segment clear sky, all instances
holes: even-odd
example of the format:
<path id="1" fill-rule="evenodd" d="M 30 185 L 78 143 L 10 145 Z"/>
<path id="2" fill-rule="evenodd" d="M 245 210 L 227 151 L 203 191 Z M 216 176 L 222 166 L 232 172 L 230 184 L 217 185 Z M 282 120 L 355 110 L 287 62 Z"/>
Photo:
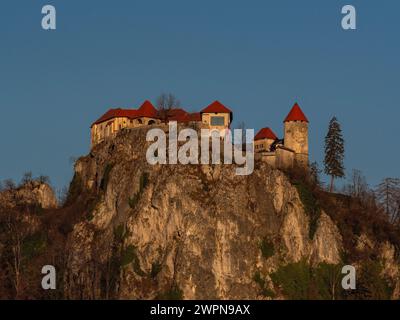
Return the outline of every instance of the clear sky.
<path id="1" fill-rule="evenodd" d="M 217 99 L 233 110 L 235 120 L 243 120 L 248 128 L 270 127 L 282 137 L 283 119 L 297 100 L 310 120 L 310 157 L 322 164 L 323 141 L 330 118 L 335 114 L 341 122 L 346 143 L 345 169 L 361 169 L 372 186 L 385 176 L 399 176 L 400 62 L 400 2 L 396 0 L 349 0 L 345 1 L 297 0 L 262 1 L 202 0 L 137 1 L 133 0 L 84 0 L 0 0 L 0 105 L 1 111 L 0 138 L 0 179 L 11 178 L 19 180 L 24 171 L 48 175 L 57 189 L 68 184 L 72 174 L 70 158 L 89 153 L 89 125 L 110 107 L 137 107 L 146 99 L 154 100 L 161 92 L 172 92 L 181 100 L 182 106 L 190 110 L 199 110 Z M 357 31 L 344 31 L 341 27 L 341 7 L 350 3 L 357 8 Z M 50 3 L 57 8 L 57 31 L 41 30 L 41 7 Z"/>

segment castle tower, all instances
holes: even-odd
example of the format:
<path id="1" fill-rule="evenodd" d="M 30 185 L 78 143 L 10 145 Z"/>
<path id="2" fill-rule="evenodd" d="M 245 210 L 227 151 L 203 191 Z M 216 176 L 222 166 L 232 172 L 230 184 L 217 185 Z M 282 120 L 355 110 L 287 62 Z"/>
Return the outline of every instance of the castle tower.
<path id="1" fill-rule="evenodd" d="M 284 121 L 284 146 L 294 151 L 295 153 L 296 164 L 303 167 L 308 165 L 308 152 L 309 154 L 308 145 L 308 120 L 301 109 L 297 103 L 295 104 L 287 116 Z"/>

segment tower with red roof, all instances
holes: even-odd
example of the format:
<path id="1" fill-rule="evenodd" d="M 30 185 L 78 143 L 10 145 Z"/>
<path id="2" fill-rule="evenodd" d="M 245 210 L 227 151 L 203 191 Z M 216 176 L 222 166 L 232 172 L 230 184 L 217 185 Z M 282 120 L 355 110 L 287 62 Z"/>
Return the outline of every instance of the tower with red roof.
<path id="1" fill-rule="evenodd" d="M 205 108 L 200 112 L 201 118 L 202 123 L 206 125 L 213 130 L 218 130 L 222 136 L 224 136 L 231 123 L 233 119 L 233 114 L 231 110 L 218 101 L 215 101 Z"/>
<path id="2" fill-rule="evenodd" d="M 254 146 L 255 152 L 266 152 L 270 151 L 270 148 L 273 143 L 278 139 L 274 132 L 271 129 L 267 127 L 259 130 L 254 139 Z"/>
<path id="3" fill-rule="evenodd" d="M 308 144 L 308 126 L 309 122 L 307 118 L 298 104 L 299 103 L 295 103 L 291 110 L 284 120 L 284 145 L 285 147 L 294 151 L 296 163 L 302 166 L 308 166 L 308 155 L 309 151 Z"/>

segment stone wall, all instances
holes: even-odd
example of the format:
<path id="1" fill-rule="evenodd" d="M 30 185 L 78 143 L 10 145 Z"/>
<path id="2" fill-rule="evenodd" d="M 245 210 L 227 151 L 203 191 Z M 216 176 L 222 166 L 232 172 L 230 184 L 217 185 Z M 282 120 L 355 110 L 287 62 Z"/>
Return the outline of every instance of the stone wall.
<path id="1" fill-rule="evenodd" d="M 309 151 L 308 144 L 308 123 L 303 121 L 291 121 L 285 122 L 284 135 L 284 143 L 285 147 L 291 149 L 296 153 L 296 157 L 303 163 L 308 163 L 308 155 Z M 297 154 L 302 155 L 297 157 Z"/>

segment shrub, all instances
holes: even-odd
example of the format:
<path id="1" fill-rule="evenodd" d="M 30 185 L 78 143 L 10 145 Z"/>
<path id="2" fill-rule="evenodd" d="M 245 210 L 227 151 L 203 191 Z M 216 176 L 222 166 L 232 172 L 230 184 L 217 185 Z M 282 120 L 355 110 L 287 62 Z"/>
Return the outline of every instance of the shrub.
<path id="1" fill-rule="evenodd" d="M 140 182 L 139 189 L 141 193 L 147 186 L 149 182 L 149 174 L 146 172 L 145 172 L 141 175 L 140 180 Z"/>
<path id="2" fill-rule="evenodd" d="M 177 284 L 173 285 L 171 289 L 161 294 L 157 297 L 157 299 L 164 300 L 182 300 L 183 298 L 183 292 L 179 287 Z"/>
<path id="3" fill-rule="evenodd" d="M 33 180 L 33 176 L 31 171 L 29 171 L 24 173 L 20 183 L 20 187 L 21 186 L 31 183 Z"/>
<path id="4" fill-rule="evenodd" d="M 96 195 L 98 196 L 93 196 L 89 198 L 86 202 L 86 210 L 87 214 L 86 217 L 88 221 L 91 221 L 94 217 L 94 213 L 96 209 L 96 208 L 101 200 L 101 195 Z"/>
<path id="5" fill-rule="evenodd" d="M 320 263 L 313 271 L 313 280 L 315 284 L 317 292 L 318 299 L 329 300 L 335 300 L 342 297 L 342 291 L 341 282 L 342 278 L 341 269 L 340 265 L 331 264 L 325 263 Z"/>
<path id="6" fill-rule="evenodd" d="M 40 175 L 37 179 L 38 182 L 42 184 L 50 184 L 50 178 L 48 176 L 44 175 Z"/>
<path id="7" fill-rule="evenodd" d="M 22 256 L 27 259 L 30 259 L 42 253 L 45 249 L 47 245 L 47 237 L 45 233 L 41 232 L 38 232 L 34 234 L 25 238 L 22 244 Z"/>
<path id="8" fill-rule="evenodd" d="M 70 185 L 67 197 L 66 198 L 65 205 L 69 205 L 77 199 L 82 192 L 83 190 L 83 182 L 81 177 L 79 173 L 75 173 L 75 174 L 70 184 Z"/>
<path id="9" fill-rule="evenodd" d="M 136 256 L 135 247 L 131 245 L 130 245 L 126 247 L 126 249 L 122 252 L 121 257 L 121 266 L 123 267 L 133 262 L 133 261 Z"/>
<path id="10" fill-rule="evenodd" d="M 312 191 L 305 183 L 297 180 L 294 184 L 298 192 L 301 201 L 307 214 L 308 214 L 310 218 L 309 233 L 309 238 L 312 240 L 316 231 L 319 217 L 320 217 L 321 211 L 319 204 Z"/>
<path id="11" fill-rule="evenodd" d="M 141 276 L 144 276 L 145 274 L 142 270 L 140 266 L 140 262 L 136 252 L 136 248 L 134 246 L 130 245 L 122 252 L 121 257 L 121 266 L 123 267 L 128 265 L 132 263 L 133 269 L 135 273 Z"/>
<path id="12" fill-rule="evenodd" d="M 153 263 L 152 264 L 151 272 L 150 275 L 152 279 L 156 278 L 160 271 L 161 271 L 162 267 L 160 263 L 159 262 L 155 262 Z"/>
<path id="13" fill-rule="evenodd" d="M 357 274 L 357 286 L 356 290 L 346 291 L 346 299 L 367 300 L 386 300 L 391 299 L 393 292 L 394 287 L 392 285 L 389 281 L 381 276 L 382 268 L 379 262 L 375 261 L 365 261 L 361 266 L 361 270 Z"/>
<path id="14" fill-rule="evenodd" d="M 37 203 L 35 204 L 33 204 L 30 209 L 31 209 L 32 213 L 37 215 L 39 216 L 43 215 L 43 214 L 45 211 L 41 205 L 42 204 Z"/>
<path id="15" fill-rule="evenodd" d="M 106 191 L 107 186 L 109 181 L 110 174 L 113 168 L 113 165 L 111 164 L 107 164 L 104 170 L 103 176 L 100 184 L 100 188 L 102 191 Z"/>
<path id="16" fill-rule="evenodd" d="M 258 271 L 257 270 L 253 277 L 253 279 L 259 286 L 261 291 L 260 292 L 261 295 L 265 297 L 269 297 L 274 298 L 275 296 L 274 292 L 267 287 L 265 279 L 263 279 L 260 272 Z"/>
<path id="17" fill-rule="evenodd" d="M 270 275 L 271 278 L 275 286 L 277 286 L 281 289 L 283 294 L 289 299 L 296 300 L 304 300 L 309 298 L 309 290 L 311 282 L 311 271 L 309 266 L 305 260 L 301 260 L 300 262 L 288 264 L 288 265 L 280 267 L 279 269 Z"/>
<path id="18" fill-rule="evenodd" d="M 263 238 L 265 239 L 262 239 L 259 245 L 263 257 L 267 259 L 273 256 L 274 254 L 274 245 L 272 241 L 267 238 Z"/>
<path id="19" fill-rule="evenodd" d="M 114 237 L 117 242 L 120 242 L 124 240 L 127 235 L 127 233 L 124 225 L 123 224 L 119 224 L 114 230 Z"/>
<path id="20" fill-rule="evenodd" d="M 17 189 L 16 188 L 16 183 L 11 179 L 5 179 L 3 183 L 3 187 L 5 190 L 9 190 L 9 191 Z"/>
<path id="21" fill-rule="evenodd" d="M 342 290 L 341 283 L 343 276 L 341 273 L 341 265 L 321 263 L 313 269 L 308 265 L 304 259 L 299 262 L 289 264 L 280 268 L 275 272 L 271 274 L 271 278 L 275 286 L 279 287 L 286 298 L 295 300 L 314 299 L 332 300 L 333 299 L 355 299 L 359 300 L 372 299 L 390 299 L 393 292 L 393 286 L 385 278 L 381 277 L 382 266 L 376 261 L 364 262 L 361 267 L 361 270 L 357 272 L 357 289 L 348 291 Z M 262 279 L 255 278 L 259 283 L 263 284 Z"/>
<path id="22" fill-rule="evenodd" d="M 140 197 L 144 190 L 147 186 L 149 182 L 149 174 L 146 172 L 145 172 L 141 175 L 139 183 L 139 191 L 133 195 L 134 196 L 128 199 L 128 203 L 131 209 L 135 209 L 139 201 Z"/>
<path id="23" fill-rule="evenodd" d="M 134 196 L 128 199 L 128 203 L 131 209 L 135 209 L 139 201 L 139 197 L 140 197 L 139 193 L 135 193 Z"/>

